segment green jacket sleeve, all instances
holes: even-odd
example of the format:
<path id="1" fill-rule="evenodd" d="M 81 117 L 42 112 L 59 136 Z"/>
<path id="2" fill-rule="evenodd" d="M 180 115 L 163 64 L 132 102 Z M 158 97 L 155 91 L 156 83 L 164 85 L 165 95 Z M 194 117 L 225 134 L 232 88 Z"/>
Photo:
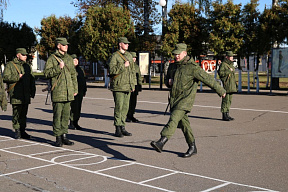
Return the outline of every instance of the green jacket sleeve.
<path id="1" fill-rule="evenodd" d="M 61 67 L 60 69 L 59 64 L 57 60 L 52 56 L 50 56 L 47 61 L 44 69 L 44 76 L 49 79 L 57 76 L 61 73 Z"/>
<path id="2" fill-rule="evenodd" d="M 14 83 L 19 81 L 20 79 L 19 75 L 15 67 L 12 62 L 8 62 L 4 70 L 3 78 L 4 82 L 9 83 Z"/>

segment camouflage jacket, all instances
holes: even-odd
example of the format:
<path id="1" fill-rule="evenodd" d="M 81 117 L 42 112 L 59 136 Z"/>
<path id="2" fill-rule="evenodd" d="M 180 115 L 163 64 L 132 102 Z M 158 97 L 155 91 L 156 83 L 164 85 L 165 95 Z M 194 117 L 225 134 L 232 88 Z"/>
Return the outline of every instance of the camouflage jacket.
<path id="1" fill-rule="evenodd" d="M 62 69 L 59 67 L 59 63 L 55 57 L 53 55 L 49 56 L 44 69 L 44 74 L 46 78 L 51 79 L 51 83 L 52 89 L 55 84 L 55 88 L 51 91 L 51 93 L 52 102 L 65 102 L 74 100 L 74 93 L 78 93 L 78 89 L 76 73 L 75 67 L 73 61 L 73 59 L 69 54 L 65 53 L 64 55 L 60 54 L 58 50 L 53 54 L 57 57 L 57 58 L 62 60 L 65 64 L 65 65 Z"/>
<path id="2" fill-rule="evenodd" d="M 35 79 L 32 72 L 31 66 L 23 61 L 19 61 L 16 57 L 12 61 L 8 62 L 4 70 L 3 79 L 8 85 L 9 94 L 10 98 L 10 103 L 13 104 L 30 104 L 31 100 L 30 98 L 34 98 L 36 90 L 35 81 Z M 18 71 L 23 75 L 20 79 Z"/>
<path id="3" fill-rule="evenodd" d="M 193 106 L 197 90 L 198 85 L 198 81 L 201 81 L 211 88 L 215 90 L 219 96 L 223 96 L 226 91 L 218 84 L 214 78 L 207 73 L 195 62 L 192 57 L 191 60 L 188 55 L 179 62 L 177 62 L 170 64 L 167 73 L 167 77 L 165 78 L 165 82 L 166 86 L 171 88 L 170 93 L 170 111 L 177 110 L 182 110 L 190 112 Z M 173 79 L 172 87 L 168 84 L 169 79 Z"/>
<path id="4" fill-rule="evenodd" d="M 109 71 L 110 77 L 110 87 L 111 91 L 131 92 L 131 91 L 135 89 L 135 85 L 137 85 L 136 75 L 135 68 L 132 56 L 127 50 L 124 54 L 120 53 L 120 51 L 115 51 L 112 55 L 108 64 Z M 124 66 L 125 61 L 119 54 L 119 53 L 125 58 L 129 61 L 130 65 L 127 67 Z"/>
<path id="5" fill-rule="evenodd" d="M 224 59 L 224 60 L 219 67 L 218 74 L 223 84 L 223 86 L 227 93 L 233 93 L 237 92 L 237 87 L 235 75 L 235 67 L 233 65 L 233 61 L 227 60 L 229 59 Z M 233 71 L 229 70 L 232 69 Z"/>
<path id="6" fill-rule="evenodd" d="M 137 84 L 135 87 L 135 91 L 138 92 L 142 91 L 142 78 L 139 65 L 135 63 L 134 64 L 136 76 Z"/>

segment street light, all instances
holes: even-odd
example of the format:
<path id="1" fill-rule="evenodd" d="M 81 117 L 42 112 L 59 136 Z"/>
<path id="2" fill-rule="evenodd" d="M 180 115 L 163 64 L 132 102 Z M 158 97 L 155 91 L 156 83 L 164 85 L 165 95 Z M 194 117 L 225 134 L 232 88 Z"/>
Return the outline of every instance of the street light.
<path id="1" fill-rule="evenodd" d="M 165 31 L 166 27 L 165 24 L 167 20 L 167 6 L 168 0 L 160 0 L 159 3 L 159 4 L 162 8 L 162 34 L 161 41 L 163 40 L 166 30 Z M 163 64 L 164 60 L 163 57 L 163 53 L 161 57 L 160 74 L 160 89 L 162 89 L 163 79 Z"/>

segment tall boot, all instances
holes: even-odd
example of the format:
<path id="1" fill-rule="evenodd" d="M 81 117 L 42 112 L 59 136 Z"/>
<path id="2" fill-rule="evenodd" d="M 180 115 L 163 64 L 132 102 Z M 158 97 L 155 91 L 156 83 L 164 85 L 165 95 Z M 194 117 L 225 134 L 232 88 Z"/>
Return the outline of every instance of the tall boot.
<path id="1" fill-rule="evenodd" d="M 189 147 L 187 151 L 183 156 L 183 158 L 191 157 L 192 155 L 197 154 L 197 150 L 195 142 L 195 141 L 191 143 L 193 144 L 188 144 Z"/>
<path id="2" fill-rule="evenodd" d="M 21 138 L 26 139 L 31 139 L 31 136 L 30 135 L 26 133 L 25 128 L 21 128 L 20 126 Z"/>
<path id="3" fill-rule="evenodd" d="M 121 126 L 115 126 L 116 130 L 115 131 L 115 136 L 118 137 L 123 137 L 122 131 L 121 130 Z"/>
<path id="4" fill-rule="evenodd" d="M 64 145 L 71 145 L 69 146 L 74 145 L 74 142 L 72 142 L 69 140 L 67 138 L 66 134 L 62 134 L 64 135 L 61 135 L 62 141 Z"/>
<path id="5" fill-rule="evenodd" d="M 75 129 L 79 130 L 83 129 L 81 128 L 83 127 L 79 126 L 78 121 L 75 121 L 73 122 Z"/>
<path id="6" fill-rule="evenodd" d="M 15 129 L 15 139 L 20 139 L 21 138 L 21 134 L 20 129 Z"/>
<path id="7" fill-rule="evenodd" d="M 132 136 L 132 134 L 127 131 L 126 131 L 124 126 L 121 126 L 121 131 L 124 136 Z"/>
<path id="8" fill-rule="evenodd" d="M 230 120 L 234 120 L 234 118 L 229 115 L 229 112 L 227 112 L 227 116 Z"/>
<path id="9" fill-rule="evenodd" d="M 63 144 L 61 136 L 56 136 L 56 141 L 55 146 L 58 147 L 62 147 L 63 145 Z"/>
<path id="10" fill-rule="evenodd" d="M 225 121 L 230 121 L 229 117 L 227 116 L 227 112 L 223 112 L 225 113 L 222 113 L 222 120 Z"/>
<path id="11" fill-rule="evenodd" d="M 161 153 L 163 148 L 163 147 L 168 140 L 168 138 L 164 136 L 162 136 L 157 142 L 153 141 L 149 144 L 158 152 Z"/>

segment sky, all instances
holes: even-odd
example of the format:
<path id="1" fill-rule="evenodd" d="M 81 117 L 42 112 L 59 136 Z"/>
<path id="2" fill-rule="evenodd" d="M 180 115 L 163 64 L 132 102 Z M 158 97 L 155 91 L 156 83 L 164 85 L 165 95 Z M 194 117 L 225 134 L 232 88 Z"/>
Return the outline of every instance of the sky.
<path id="1" fill-rule="evenodd" d="M 8 10 L 4 10 L 4 15 L 3 20 L 10 23 L 14 22 L 17 24 L 26 22 L 26 24 L 32 28 L 36 27 L 41 28 L 41 20 L 45 17 L 51 16 L 53 13 L 56 17 L 65 16 L 75 17 L 77 13 L 77 8 L 70 4 L 73 0 L 10 0 L 7 9 Z M 266 3 L 267 8 L 271 8 L 272 0 L 260 0 L 259 10 L 263 12 Z M 247 4 L 251 0 L 233 0 L 234 4 L 242 3 L 242 5 Z M 168 0 L 168 13 L 171 8 L 175 1 L 176 0 Z M 182 0 L 181 3 L 190 2 L 190 0 Z M 158 4 L 159 13 L 161 14 L 161 8 Z M 227 0 L 223 0 L 224 4 Z M 161 29 L 160 32 L 161 34 Z"/>

